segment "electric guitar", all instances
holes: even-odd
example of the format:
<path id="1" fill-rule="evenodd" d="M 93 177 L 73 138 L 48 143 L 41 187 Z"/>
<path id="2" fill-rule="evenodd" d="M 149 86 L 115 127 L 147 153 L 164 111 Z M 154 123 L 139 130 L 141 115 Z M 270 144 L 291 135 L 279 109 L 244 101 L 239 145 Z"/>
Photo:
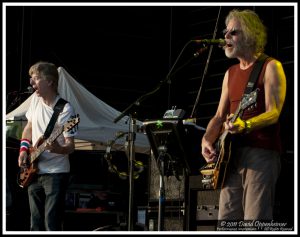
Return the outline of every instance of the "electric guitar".
<path id="1" fill-rule="evenodd" d="M 79 116 L 78 114 L 77 116 L 68 120 L 64 125 L 56 126 L 48 139 L 44 139 L 42 135 L 36 143 L 34 147 L 29 148 L 29 153 L 26 164 L 20 167 L 20 172 L 18 173 L 17 182 L 19 186 L 23 188 L 28 186 L 34 177 L 38 170 L 37 166 L 37 162 L 39 157 L 46 149 L 47 144 L 50 143 L 54 142 L 59 136 L 61 134 L 66 131 L 70 131 L 74 126 L 78 125 L 79 121 L 80 121 Z"/>
<path id="2" fill-rule="evenodd" d="M 203 189 L 218 189 L 223 187 L 226 175 L 227 168 L 230 160 L 231 154 L 231 134 L 226 129 L 221 135 L 215 144 L 215 148 L 218 156 L 216 162 L 205 164 L 200 170 L 203 177 L 202 179 Z M 238 107 L 230 121 L 233 123 L 241 114 L 248 107 L 252 106 L 256 103 L 257 95 L 259 89 L 257 89 L 252 92 L 243 96 L 241 101 Z"/>

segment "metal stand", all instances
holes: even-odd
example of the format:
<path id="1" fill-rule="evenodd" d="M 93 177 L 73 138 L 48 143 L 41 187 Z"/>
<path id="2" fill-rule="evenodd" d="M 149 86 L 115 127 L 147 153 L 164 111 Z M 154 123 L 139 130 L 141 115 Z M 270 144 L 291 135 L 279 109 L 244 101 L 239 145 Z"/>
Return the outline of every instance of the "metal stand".
<path id="1" fill-rule="evenodd" d="M 119 115 L 114 121 L 116 123 L 123 117 L 124 117 L 127 112 L 129 115 L 130 124 L 128 136 L 128 153 L 129 153 L 128 157 L 129 175 L 128 173 L 129 179 L 129 190 L 128 219 L 128 231 L 134 230 L 133 229 L 133 211 L 134 207 L 133 203 L 134 191 L 134 174 L 133 170 L 135 157 L 135 147 L 134 143 L 136 135 L 137 128 L 136 124 L 136 120 L 129 111 L 131 111 L 134 106 L 137 102 L 133 104 L 132 104 Z"/>
<path id="2" fill-rule="evenodd" d="M 160 162 L 159 173 L 160 171 L 160 180 L 159 195 L 159 199 L 158 218 L 158 231 L 163 231 L 164 229 L 164 223 L 165 205 L 165 194 L 164 173 L 165 166 L 164 164 L 165 160 L 164 160 L 167 149 L 165 146 L 162 146 L 157 149 L 160 151 L 159 158 L 157 161 Z"/>
<path id="3" fill-rule="evenodd" d="M 134 180 L 133 174 L 134 176 L 133 168 L 134 164 L 133 162 L 135 159 L 135 152 L 134 145 L 136 129 L 136 119 L 132 118 L 131 114 L 130 117 L 130 127 L 128 136 L 128 140 L 129 160 L 128 162 L 129 166 L 129 199 L 128 222 L 128 231 L 134 230 L 133 229 L 133 211 L 134 207 L 133 205 L 134 187 Z"/>
<path id="4" fill-rule="evenodd" d="M 13 109 L 16 104 L 21 101 L 21 97 L 20 94 L 17 94 L 14 99 L 9 105 L 9 107 L 8 105 L 6 111 L 9 112 Z M 8 102 L 8 94 L 7 97 L 6 101 Z"/>
<path id="5" fill-rule="evenodd" d="M 114 123 L 116 123 L 127 114 L 129 114 L 130 120 L 130 129 L 128 142 L 129 144 L 129 203 L 128 230 L 132 230 L 133 229 L 132 218 L 132 214 L 133 192 L 133 162 L 135 158 L 134 155 L 135 151 L 134 150 L 134 145 L 136 120 L 132 118 L 131 114 L 134 109 L 140 105 L 142 101 L 154 94 L 165 84 L 170 84 L 171 80 L 170 78 L 174 75 L 177 71 L 176 71 L 172 74 L 174 68 L 183 52 L 186 47 L 193 41 L 189 41 L 189 42 L 185 44 L 184 48 L 181 51 L 176 60 L 174 64 L 167 75 L 164 80 L 160 81 L 157 87 L 153 90 L 143 95 L 125 109 L 118 117 L 114 119 Z M 164 198 L 164 188 L 165 187 L 161 187 L 160 194 L 161 192 L 161 199 Z M 161 229 L 163 228 L 162 221 L 163 223 L 163 218 L 159 218 L 161 219 L 161 226 L 160 224 Z M 161 176 L 161 185 L 163 186 L 163 176 Z M 186 64 L 193 59 L 195 58 L 193 56 Z M 162 212 L 162 208 L 163 206 L 161 201 L 161 212 Z M 162 213 L 161 214 L 162 217 Z"/>

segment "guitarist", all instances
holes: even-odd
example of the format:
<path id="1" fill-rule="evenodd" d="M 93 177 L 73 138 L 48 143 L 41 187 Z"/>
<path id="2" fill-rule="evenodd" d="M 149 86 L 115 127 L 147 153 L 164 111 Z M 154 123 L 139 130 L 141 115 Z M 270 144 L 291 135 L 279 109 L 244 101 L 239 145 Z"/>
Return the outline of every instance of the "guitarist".
<path id="1" fill-rule="evenodd" d="M 286 94 L 286 78 L 281 62 L 272 58 L 268 58 L 265 63 L 253 89 L 259 88 L 256 107 L 246 110 L 233 121 L 230 121 L 240 102 L 245 90 L 250 74 L 257 59 L 263 53 L 266 42 L 266 32 L 265 27 L 257 14 L 250 10 L 231 10 L 225 20 L 226 28 L 223 33 L 227 44 L 223 47 L 228 58 L 237 58 L 239 63 L 230 67 L 225 73 L 220 100 L 216 113 L 208 124 L 206 132 L 202 139 L 202 154 L 207 162 L 215 162 L 218 154 L 215 145 L 222 129 L 227 130 L 230 135 L 231 143 L 230 163 L 226 173 L 226 178 L 220 194 L 218 220 L 242 221 L 247 220 L 273 220 L 273 212 L 275 187 L 280 171 L 280 154 L 281 150 L 279 132 L 279 120 Z"/>
<path id="2" fill-rule="evenodd" d="M 74 151 L 74 137 L 76 134 L 76 128 L 67 132 L 63 132 L 52 144 L 47 144 L 45 151 L 37 158 L 36 164 L 38 169 L 34 178 L 30 183 L 28 187 L 28 193 L 31 218 L 30 231 L 57 231 L 62 230 L 62 222 L 64 210 L 65 194 L 69 178 L 70 166 L 68 155 Z M 29 161 L 30 152 L 29 148 L 31 141 L 35 148 L 40 144 L 39 141 L 43 141 L 43 136 L 54 111 L 53 109 L 56 103 L 60 98 L 57 90 L 59 77 L 57 68 L 54 64 L 46 62 L 38 62 L 29 68 L 30 83 L 35 91 L 29 108 L 26 115 L 28 121 L 23 131 L 22 135 L 20 152 L 18 163 L 20 167 L 28 165 Z M 70 103 L 66 103 L 57 118 L 57 123 L 61 125 L 68 121 L 71 117 L 75 115 L 74 110 Z"/>

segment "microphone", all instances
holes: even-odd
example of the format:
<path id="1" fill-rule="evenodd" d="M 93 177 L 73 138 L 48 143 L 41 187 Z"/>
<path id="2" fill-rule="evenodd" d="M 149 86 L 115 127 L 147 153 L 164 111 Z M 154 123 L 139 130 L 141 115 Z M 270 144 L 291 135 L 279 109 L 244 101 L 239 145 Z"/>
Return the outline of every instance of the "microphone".
<path id="1" fill-rule="evenodd" d="M 30 94 L 34 92 L 34 89 L 30 86 L 28 86 L 27 89 L 27 93 L 31 93 Z"/>
<path id="2" fill-rule="evenodd" d="M 199 44 L 202 43 L 200 44 L 215 45 L 219 45 L 221 47 L 226 45 L 226 41 L 223 39 L 204 39 L 200 40 L 192 40 L 198 44 Z"/>
<path id="3" fill-rule="evenodd" d="M 34 90 L 31 86 L 28 86 L 26 91 L 17 91 L 9 92 L 8 95 L 20 95 L 27 94 L 31 94 L 35 91 Z"/>
<path id="4" fill-rule="evenodd" d="M 28 86 L 27 89 L 28 90 L 20 93 L 21 94 L 31 94 L 35 91 L 34 90 L 31 86 Z"/>

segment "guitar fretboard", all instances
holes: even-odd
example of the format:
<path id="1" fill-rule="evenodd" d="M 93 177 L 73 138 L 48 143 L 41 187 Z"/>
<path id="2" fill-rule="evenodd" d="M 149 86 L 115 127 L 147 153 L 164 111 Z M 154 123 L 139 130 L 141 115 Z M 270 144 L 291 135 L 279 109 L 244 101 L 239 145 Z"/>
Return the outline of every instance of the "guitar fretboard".
<path id="1" fill-rule="evenodd" d="M 37 148 L 30 154 L 30 163 L 33 163 L 39 156 L 42 152 L 44 152 L 47 145 L 47 143 L 51 143 L 56 140 L 59 135 L 64 131 L 63 128 L 63 126 L 58 126 L 60 127 L 56 127 L 54 131 L 48 139 L 47 139 Z"/>

